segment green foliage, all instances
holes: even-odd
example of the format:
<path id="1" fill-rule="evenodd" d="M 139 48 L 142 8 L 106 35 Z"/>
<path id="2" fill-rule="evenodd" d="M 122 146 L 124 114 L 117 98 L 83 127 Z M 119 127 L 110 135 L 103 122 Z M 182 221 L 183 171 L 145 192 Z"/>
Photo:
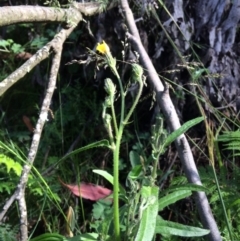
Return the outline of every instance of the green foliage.
<path id="1" fill-rule="evenodd" d="M 174 235 L 182 237 L 197 237 L 204 236 L 208 234 L 209 234 L 209 230 L 199 228 L 195 227 L 192 227 L 169 221 L 163 220 L 159 215 L 157 219 L 156 229 L 156 233 L 158 233 L 164 236 L 169 236 Z"/>
<path id="2" fill-rule="evenodd" d="M 227 168 L 224 166 L 221 167 L 217 174 L 221 195 L 224 202 L 226 208 L 227 216 L 228 221 L 225 220 L 224 214 L 224 210 L 221 204 L 221 200 L 215 180 L 214 174 L 211 167 L 199 167 L 199 172 L 203 185 L 203 189 L 207 194 L 209 198 L 211 207 L 213 212 L 215 216 L 220 229 L 224 233 L 223 236 L 228 240 L 232 240 L 229 236 L 229 231 L 227 226 L 227 222 L 229 222 L 231 232 L 233 236 L 234 240 L 238 240 L 240 236 L 239 228 L 240 208 L 240 200 L 239 202 L 240 190 L 239 188 L 240 184 L 240 168 L 232 163 L 228 162 L 228 168 L 232 169 L 231 178 L 229 178 Z M 184 189 L 188 184 L 185 176 L 180 176 L 176 177 L 172 180 L 171 187 L 167 190 L 173 190 L 173 188 L 181 190 L 181 185 Z M 191 190 L 194 191 L 194 189 Z"/>
<path id="3" fill-rule="evenodd" d="M 155 229 L 156 227 L 156 220 L 158 213 L 158 197 L 159 191 L 158 187 L 154 187 L 144 186 L 141 189 L 141 200 L 139 208 L 139 217 L 140 221 L 139 228 L 136 235 L 135 241 L 140 241 L 144 240 L 147 241 L 151 241 L 156 231 Z"/>
<path id="4" fill-rule="evenodd" d="M 1 39 L 0 42 L 0 52 L 16 53 L 20 53 L 20 52 L 24 51 L 25 48 L 19 44 L 15 43 L 12 39 L 6 39 L 8 40 Z"/>
<path id="5" fill-rule="evenodd" d="M 58 93 L 59 102 L 54 99 L 52 106 L 54 119 L 48 122 L 44 128 L 37 159 L 33 165 L 33 178 L 29 178 L 27 194 L 33 199 L 29 201 L 28 209 L 29 213 L 38 212 L 37 217 L 44 219 L 44 227 L 49 231 L 60 232 L 60 223 L 62 218 L 59 214 L 65 217 L 62 210 L 71 203 L 73 198 L 63 192 L 57 180 L 57 176 L 63 176 L 72 182 L 95 180 L 97 175 L 89 176 L 85 169 L 95 169 L 93 172 L 103 177 L 113 185 L 115 190 L 115 200 L 121 199 L 121 204 L 118 210 L 119 217 L 120 235 L 126 240 L 154 240 L 157 233 L 163 234 L 163 230 L 166 230 L 165 236 L 173 235 L 188 236 L 196 236 L 205 235 L 207 231 L 193 227 L 165 221 L 158 215 L 158 211 L 165 211 L 172 204 L 191 195 L 192 191 L 207 191 L 201 187 L 192 185 L 182 185 L 184 177 L 179 177 L 178 181 L 172 180 L 177 185 L 160 192 L 158 186 L 163 180 L 159 173 L 165 171 L 159 169 L 159 158 L 164 155 L 167 148 L 175 139 L 194 125 L 200 122 L 202 118 L 195 119 L 187 123 L 177 131 L 171 134 L 164 128 L 164 119 L 158 119 L 156 124 L 152 131 L 152 140 L 150 144 L 149 135 L 145 135 L 144 143 L 138 142 L 131 147 L 134 133 L 131 129 L 132 115 L 137 103 L 133 102 L 132 107 L 126 99 L 127 93 L 123 91 L 127 86 L 114 89 L 114 94 L 108 93 L 112 97 L 111 101 L 106 100 L 106 112 L 104 116 L 104 123 L 109 135 L 109 140 L 95 141 L 107 134 L 103 130 L 102 120 L 99 118 L 102 110 L 97 91 L 93 91 L 93 87 L 82 82 L 81 71 L 74 66 L 70 66 L 67 78 L 59 80 Z M 113 209 L 110 196 L 108 201 L 101 200 L 95 203 L 91 212 L 85 206 L 76 216 L 76 223 L 88 223 L 87 228 L 83 227 L 74 230 L 75 237 L 65 239 L 75 241 L 86 240 L 114 240 L 114 226 L 117 222 L 112 219 L 116 214 Z M 38 35 L 26 46 L 33 51 L 45 45 L 49 38 Z M 137 64 L 132 64 L 133 83 L 143 84 L 143 68 Z M 8 173 L 17 171 L 13 160 L 2 162 Z M 30 141 L 30 135 L 26 132 L 22 134 L 18 132 L 16 136 L 20 144 Z M 32 240 L 62 239 L 66 238 L 53 234 L 46 234 Z M 101 163 L 93 160 L 92 148 L 98 148 Z M 2 47 L 15 53 L 21 46 L 10 44 Z M 66 151 L 74 142 L 77 135 L 81 138 L 80 143 L 70 152 Z M 61 7 L 62 1 L 50 0 L 45 3 L 55 7 Z M 0 185 L 0 189 L 10 191 L 10 182 L 5 180 Z M 114 66 L 117 60 L 112 59 L 111 70 L 118 72 L 120 66 Z M 53 171 L 42 176 L 41 171 L 51 165 Z M 104 11 L 109 1 L 105 0 L 98 0 Z M 54 31 L 47 27 L 46 32 L 48 36 L 53 36 Z M 109 150 L 114 152 L 113 160 L 108 161 Z M 115 177 L 120 174 L 121 180 L 126 182 L 126 189 L 124 185 Z M 127 146 L 126 156 L 124 156 L 123 143 Z M 34 106 L 36 102 L 30 99 L 26 100 Z M 83 158 L 79 158 L 83 151 L 87 151 Z M 120 163 L 124 167 L 124 171 L 120 173 Z M 170 172 L 163 173 L 166 179 Z M 35 201 L 41 208 L 36 209 Z M 119 106 L 119 98 L 122 105 L 122 110 Z M 71 39 L 77 42 L 77 36 Z M 114 73 L 114 77 L 118 77 L 118 73 Z M 94 168 L 103 168 L 106 170 L 99 170 Z M 147 133 L 137 133 L 140 136 Z M 116 146 L 120 149 L 116 153 Z M 113 164 L 115 172 L 111 170 Z M 86 233 L 78 235 L 81 231 Z M 77 79 L 73 75 L 77 73 Z M 133 101 L 139 101 L 136 97 Z M 69 56 L 66 50 L 65 55 Z M 125 82 L 119 79 L 122 84 Z M 188 228 L 191 232 L 187 233 Z"/>
<path id="6" fill-rule="evenodd" d="M 5 165 L 7 169 L 7 173 L 9 173 L 11 170 L 14 171 L 17 176 L 21 176 L 20 175 L 22 171 L 22 166 L 20 164 L 9 157 L 3 154 L 0 154 L 0 165 L 3 164 Z"/>
<path id="7" fill-rule="evenodd" d="M 36 39 L 35 37 L 31 43 L 30 42 L 30 46 L 32 49 L 36 49 L 37 50 L 44 46 L 49 40 L 48 38 L 44 37 L 36 37 Z"/>
<path id="8" fill-rule="evenodd" d="M 69 238 L 66 240 L 71 241 L 95 241 L 102 240 L 104 239 L 99 239 L 99 236 L 101 236 L 97 233 L 90 233 L 86 234 L 78 235 L 72 238 Z M 105 239 L 106 241 L 110 241 L 109 239 Z"/>
<path id="9" fill-rule="evenodd" d="M 63 236 L 59 234 L 55 233 L 45 233 L 47 234 L 43 234 L 35 238 L 29 240 L 32 241 L 50 241 L 48 240 L 55 241 L 67 241 L 67 239 Z"/>
<path id="10" fill-rule="evenodd" d="M 225 149 L 225 150 L 229 150 L 232 151 L 234 156 L 239 156 L 240 154 L 240 131 L 238 130 L 236 131 L 231 131 L 225 132 L 221 135 L 218 136 L 217 141 L 219 142 L 223 142 Z"/>
<path id="11" fill-rule="evenodd" d="M 17 236 L 19 229 L 18 231 L 18 226 L 13 227 L 7 224 L 1 223 L 0 228 L 0 240 L 3 241 L 13 241 L 17 240 Z"/>
<path id="12" fill-rule="evenodd" d="M 161 211 L 166 207 L 174 203 L 179 200 L 183 199 L 191 195 L 193 193 L 189 190 L 185 190 L 187 189 L 183 190 L 180 190 L 179 192 L 179 190 L 169 194 L 168 195 L 163 197 L 159 199 L 159 211 Z"/>

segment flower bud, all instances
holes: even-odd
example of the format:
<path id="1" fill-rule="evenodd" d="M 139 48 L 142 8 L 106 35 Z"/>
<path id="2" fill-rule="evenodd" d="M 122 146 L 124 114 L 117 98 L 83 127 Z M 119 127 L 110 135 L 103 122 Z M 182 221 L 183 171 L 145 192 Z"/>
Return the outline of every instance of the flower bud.
<path id="1" fill-rule="evenodd" d="M 132 63 L 132 67 L 133 79 L 138 82 L 141 81 L 142 81 L 143 71 L 142 67 L 138 64 L 134 63 L 133 65 Z"/>
<path id="2" fill-rule="evenodd" d="M 109 97 L 111 96 L 107 96 L 105 99 L 104 104 L 105 108 L 107 108 L 111 107 L 112 102 L 112 98 Z"/>
<path id="3" fill-rule="evenodd" d="M 108 79 L 105 79 L 105 84 L 104 88 L 108 94 L 109 96 L 113 97 L 115 93 L 116 89 L 116 88 L 111 79 L 110 78 L 106 78 Z"/>

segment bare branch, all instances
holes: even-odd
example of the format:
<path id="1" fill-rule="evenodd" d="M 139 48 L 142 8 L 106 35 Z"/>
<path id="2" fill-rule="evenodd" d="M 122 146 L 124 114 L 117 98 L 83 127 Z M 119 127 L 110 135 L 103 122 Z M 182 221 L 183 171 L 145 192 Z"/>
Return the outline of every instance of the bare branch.
<path id="1" fill-rule="evenodd" d="M 16 199 L 18 200 L 20 213 L 20 220 L 21 240 L 23 241 L 27 240 L 28 236 L 27 219 L 27 211 L 25 199 L 25 189 L 27 182 L 29 173 L 31 169 L 31 165 L 32 165 L 35 159 L 43 128 L 44 125 L 47 120 L 48 112 L 50 105 L 53 93 L 55 89 L 57 77 L 58 72 L 61 60 L 62 45 L 64 41 L 62 40 L 58 43 L 57 50 L 54 56 L 52 65 L 51 70 L 49 84 L 47 90 L 46 95 L 43 102 L 39 118 L 35 129 L 31 146 L 28 157 L 28 163 L 24 167 L 19 185 L 18 184 L 19 193 Z"/>
<path id="2" fill-rule="evenodd" d="M 127 0 L 121 0 L 121 4 L 126 16 L 127 23 L 131 34 L 128 34 L 128 36 L 132 42 L 135 49 L 140 55 L 140 59 L 143 66 L 147 69 L 148 73 L 148 78 L 155 88 L 157 93 L 157 101 L 161 108 L 163 112 L 169 127 L 173 131 L 178 129 L 181 125 L 174 106 L 172 102 L 167 88 L 163 89 L 163 85 L 159 77 L 156 73 L 156 70 L 153 71 L 154 67 L 146 51 L 141 42 L 134 18 L 130 8 Z M 189 182 L 195 184 L 202 185 L 194 160 L 190 147 L 185 135 L 181 135 L 180 137 L 176 139 L 175 144 L 177 148 L 179 156 L 181 160 L 184 170 Z M 208 239 L 212 241 L 221 241 L 222 239 L 215 221 L 213 216 L 205 192 L 196 192 L 195 196 L 196 202 L 201 219 L 204 227 L 211 230 L 209 236 L 208 234 Z"/>
<path id="3" fill-rule="evenodd" d="M 51 46 L 52 46 L 51 42 L 45 46 L 41 49 L 27 61 L 20 67 L 8 76 L 7 78 L 0 82 L 0 96 L 4 94 L 8 89 L 20 79 L 26 75 L 29 72 L 37 65 L 42 61 L 48 57 L 50 53 Z"/>
<path id="4" fill-rule="evenodd" d="M 50 7 L 30 6 L 13 6 L 11 7 L 1 7 L 0 22 L 0 26 L 2 26 L 19 23 L 28 22 L 65 22 L 66 20 L 67 12 L 69 11 L 68 9 L 54 8 Z"/>
<path id="5" fill-rule="evenodd" d="M 0 224 L 3 223 L 3 219 L 6 213 L 11 206 L 12 204 L 16 199 L 17 193 L 17 189 L 12 196 L 8 199 L 3 208 L 0 214 Z"/>
<path id="6" fill-rule="evenodd" d="M 32 6 L 21 6 L 1 7 L 0 22 L 0 27 L 3 26 L 19 23 L 34 22 L 67 22 L 76 15 L 71 13 L 71 7 L 77 10 L 85 15 L 90 16 L 97 14 L 103 11 L 100 3 L 95 2 L 83 3 L 79 3 L 75 2 L 67 9 L 50 7 Z M 108 9 L 112 8 L 117 6 L 117 1 L 113 1 L 109 6 Z"/>
<path id="7" fill-rule="evenodd" d="M 55 47 L 55 39 L 51 41 L 46 45 L 42 48 L 34 55 L 28 60 L 20 67 L 8 76 L 7 78 L 0 82 L 0 96 L 4 94 L 9 88 L 33 69 L 33 68 L 50 55 L 52 48 L 54 49 Z M 75 25 L 82 20 L 82 16 L 79 12 L 75 10 L 74 15 L 74 23 Z"/>

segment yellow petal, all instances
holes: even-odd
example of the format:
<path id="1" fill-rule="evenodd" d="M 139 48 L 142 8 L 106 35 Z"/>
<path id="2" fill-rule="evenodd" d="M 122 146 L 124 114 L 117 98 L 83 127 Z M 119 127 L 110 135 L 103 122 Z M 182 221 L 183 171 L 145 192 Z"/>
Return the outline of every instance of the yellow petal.
<path id="1" fill-rule="evenodd" d="M 109 46 L 104 42 L 106 41 L 102 41 L 102 43 L 98 43 L 96 49 L 96 50 L 102 54 L 104 54 L 104 55 L 110 52 Z"/>

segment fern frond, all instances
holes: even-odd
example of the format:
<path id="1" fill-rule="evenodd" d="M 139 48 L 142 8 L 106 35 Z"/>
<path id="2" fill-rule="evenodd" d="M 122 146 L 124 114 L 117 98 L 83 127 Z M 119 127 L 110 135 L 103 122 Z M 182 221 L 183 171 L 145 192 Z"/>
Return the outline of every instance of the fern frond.
<path id="1" fill-rule="evenodd" d="M 240 131 L 238 130 L 239 131 L 234 131 L 228 132 L 230 131 L 223 132 L 223 134 L 218 136 L 217 141 L 228 142 L 229 142 L 233 140 L 238 140 L 240 143 Z"/>
<path id="2" fill-rule="evenodd" d="M 12 182 L 1 181 L 0 184 L 0 193 L 4 192 L 5 191 L 9 194 L 11 194 L 11 192 L 15 187 Z"/>
<path id="3" fill-rule="evenodd" d="M 5 224 L 1 224 L 0 229 L 0 240 L 3 241 L 13 241 L 17 240 L 18 227 L 17 226 L 13 227 L 9 226 L 11 225 Z"/>
<path id="4" fill-rule="evenodd" d="M 22 165 L 21 167 L 20 163 L 14 161 L 14 160 L 7 156 L 3 154 L 0 154 L 0 164 L 4 164 L 5 165 L 7 169 L 7 173 L 9 173 L 12 169 L 18 177 L 19 175 L 20 177 L 22 170 Z"/>

